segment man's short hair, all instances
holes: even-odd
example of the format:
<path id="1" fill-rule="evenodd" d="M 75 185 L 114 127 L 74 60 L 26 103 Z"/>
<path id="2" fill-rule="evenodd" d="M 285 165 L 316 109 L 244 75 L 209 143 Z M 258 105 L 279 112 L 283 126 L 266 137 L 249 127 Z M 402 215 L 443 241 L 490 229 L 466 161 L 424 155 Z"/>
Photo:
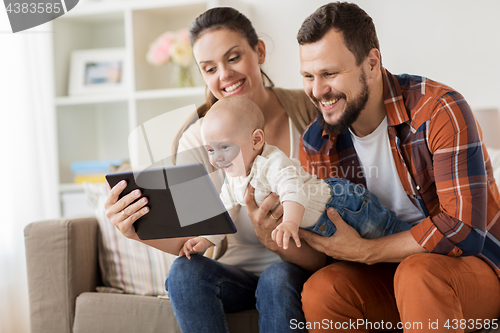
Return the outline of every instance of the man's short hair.
<path id="1" fill-rule="evenodd" d="M 322 39 L 329 30 L 334 29 L 343 33 L 343 39 L 346 46 L 355 56 L 358 67 L 368 55 L 371 49 L 375 48 L 380 51 L 379 43 L 372 18 L 362 9 L 356 4 L 344 2 L 332 2 L 319 8 L 304 21 L 298 32 L 297 37 L 299 45 L 314 43 Z"/>

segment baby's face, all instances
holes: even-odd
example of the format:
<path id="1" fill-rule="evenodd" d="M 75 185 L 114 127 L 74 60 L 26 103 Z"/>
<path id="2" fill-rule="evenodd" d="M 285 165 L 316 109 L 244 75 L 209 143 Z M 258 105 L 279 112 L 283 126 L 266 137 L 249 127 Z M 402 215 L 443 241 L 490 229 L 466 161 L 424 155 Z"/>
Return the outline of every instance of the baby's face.
<path id="1" fill-rule="evenodd" d="M 209 156 L 210 162 L 214 167 L 224 170 L 229 177 L 246 177 L 249 173 L 256 154 L 253 149 L 251 133 L 242 133 L 236 129 L 229 126 L 214 126 L 204 127 L 202 133 L 203 142 Z"/>
<path id="2" fill-rule="evenodd" d="M 208 153 L 211 164 L 215 167 L 219 169 L 223 169 L 226 173 L 228 175 L 232 177 L 243 176 L 247 175 L 243 167 L 241 151 L 239 147 L 236 143 L 230 142 L 223 142 L 211 141 L 205 145 Z"/>

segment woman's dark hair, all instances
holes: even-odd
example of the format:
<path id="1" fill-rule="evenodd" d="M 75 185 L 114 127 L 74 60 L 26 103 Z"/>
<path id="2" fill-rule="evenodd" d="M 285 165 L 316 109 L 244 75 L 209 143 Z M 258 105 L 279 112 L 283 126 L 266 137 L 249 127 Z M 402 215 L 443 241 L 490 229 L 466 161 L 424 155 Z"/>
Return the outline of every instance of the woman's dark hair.
<path id="1" fill-rule="evenodd" d="M 356 4 L 344 2 L 332 2 L 319 8 L 304 21 L 297 34 L 297 40 L 300 45 L 314 43 L 323 38 L 330 29 L 334 29 L 343 33 L 343 39 L 346 47 L 354 54 L 358 67 L 368 55 L 371 49 L 375 48 L 380 51 L 379 43 L 374 24 L 371 17 L 362 9 Z"/>
<path id="2" fill-rule="evenodd" d="M 237 10 L 231 7 L 216 7 L 208 10 L 196 18 L 189 29 L 189 33 L 191 46 L 206 32 L 221 29 L 228 29 L 239 33 L 245 38 L 252 49 L 256 49 L 259 40 L 255 30 L 248 18 Z M 207 89 L 206 103 L 197 109 L 199 118 L 203 117 L 210 108 L 218 99 Z M 261 70 L 263 81 L 267 80 L 267 86 L 273 87 L 274 85 L 268 76 Z"/>

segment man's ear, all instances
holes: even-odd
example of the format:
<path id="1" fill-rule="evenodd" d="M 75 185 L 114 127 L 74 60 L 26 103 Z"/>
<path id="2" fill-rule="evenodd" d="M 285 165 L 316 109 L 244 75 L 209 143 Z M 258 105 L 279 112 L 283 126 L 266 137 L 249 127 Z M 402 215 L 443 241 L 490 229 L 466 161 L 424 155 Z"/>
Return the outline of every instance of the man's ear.
<path id="1" fill-rule="evenodd" d="M 378 49 L 374 48 L 372 48 L 369 53 L 366 60 L 367 62 L 367 70 L 368 78 L 371 78 L 376 77 L 380 74 L 381 68 L 381 55 Z"/>
<path id="2" fill-rule="evenodd" d="M 257 129 L 252 133 L 253 149 L 255 150 L 259 150 L 263 147 L 265 140 L 265 138 L 264 133 L 262 129 Z"/>

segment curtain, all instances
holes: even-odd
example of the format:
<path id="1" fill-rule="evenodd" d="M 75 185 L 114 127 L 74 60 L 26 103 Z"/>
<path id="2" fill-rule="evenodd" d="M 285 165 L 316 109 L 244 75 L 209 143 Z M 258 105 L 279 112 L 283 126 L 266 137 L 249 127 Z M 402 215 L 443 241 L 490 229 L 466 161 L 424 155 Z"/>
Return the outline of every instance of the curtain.
<path id="1" fill-rule="evenodd" d="M 53 77 L 51 41 L 52 35 L 50 23 L 26 31 L 13 34 L 5 11 L 0 9 L 0 196 L 0 333 L 29 333 L 29 318 L 28 297 L 23 230 L 28 223 L 44 219 L 59 217 L 56 135 L 53 104 Z"/>

